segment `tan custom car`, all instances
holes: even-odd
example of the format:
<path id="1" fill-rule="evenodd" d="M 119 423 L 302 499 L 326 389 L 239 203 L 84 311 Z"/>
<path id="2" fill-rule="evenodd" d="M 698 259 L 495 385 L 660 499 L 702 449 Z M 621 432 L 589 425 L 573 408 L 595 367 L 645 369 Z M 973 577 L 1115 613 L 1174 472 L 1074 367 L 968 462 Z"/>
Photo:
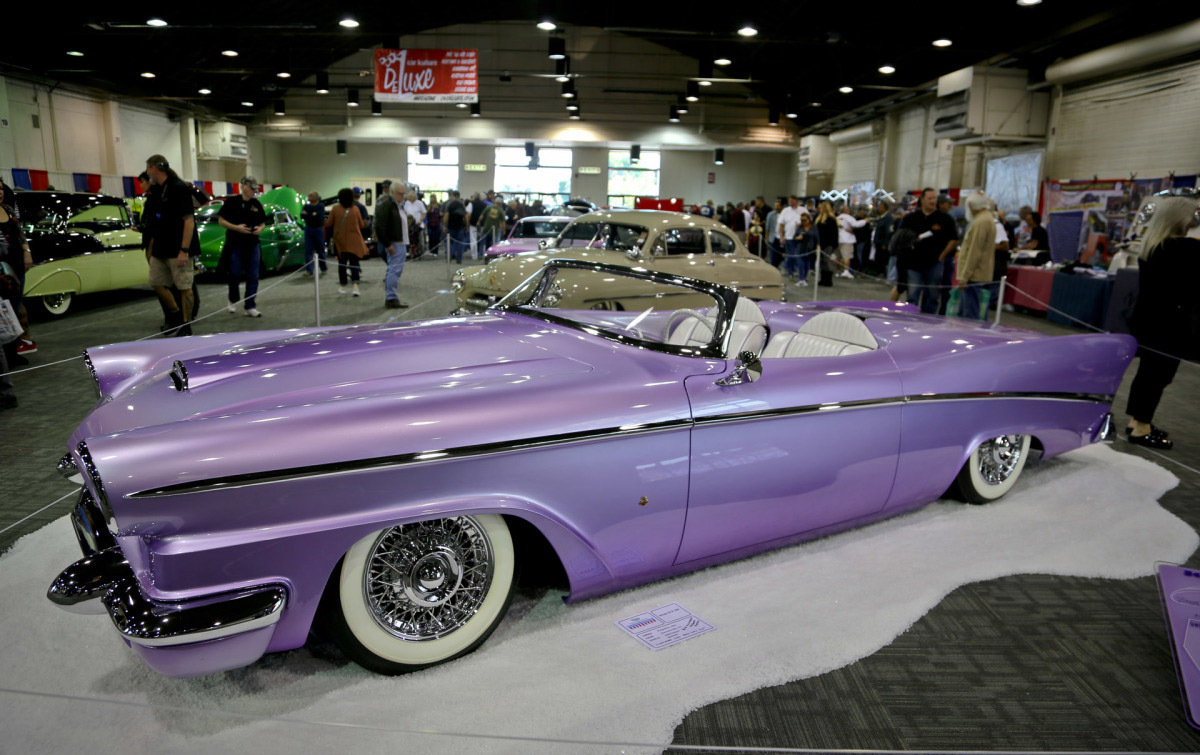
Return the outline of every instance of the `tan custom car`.
<path id="1" fill-rule="evenodd" d="M 783 279 L 777 268 L 750 253 L 730 229 L 719 222 L 695 215 L 653 210 L 596 211 L 574 219 L 556 239 L 549 240 L 540 251 L 504 257 L 481 268 L 457 270 L 451 283 L 457 297 L 457 314 L 480 313 L 501 299 L 551 259 L 573 259 L 632 267 L 686 276 L 734 287 L 751 299 L 783 300 Z M 561 292 L 563 300 L 558 306 L 567 308 L 627 310 L 639 307 L 649 292 L 640 290 L 636 278 L 614 278 L 608 288 L 569 286 Z M 690 306 L 689 302 L 673 302 L 673 306 Z"/>

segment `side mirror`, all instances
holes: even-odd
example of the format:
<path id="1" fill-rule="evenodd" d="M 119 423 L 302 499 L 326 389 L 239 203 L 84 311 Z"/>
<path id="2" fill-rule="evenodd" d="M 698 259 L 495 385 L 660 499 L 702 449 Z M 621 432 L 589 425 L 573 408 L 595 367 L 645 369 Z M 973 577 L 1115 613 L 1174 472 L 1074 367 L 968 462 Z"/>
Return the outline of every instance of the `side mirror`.
<path id="1" fill-rule="evenodd" d="M 635 261 L 641 260 L 643 256 L 640 249 L 635 247 L 628 250 L 625 253 L 628 259 Z"/>
<path id="2" fill-rule="evenodd" d="M 538 249 L 546 249 L 550 244 L 550 240 L 546 239 L 538 241 Z"/>
<path id="3" fill-rule="evenodd" d="M 716 384 L 723 387 L 755 382 L 762 376 L 762 366 L 759 357 L 752 352 L 745 351 L 738 354 L 738 362 L 729 375 L 716 381 Z"/>

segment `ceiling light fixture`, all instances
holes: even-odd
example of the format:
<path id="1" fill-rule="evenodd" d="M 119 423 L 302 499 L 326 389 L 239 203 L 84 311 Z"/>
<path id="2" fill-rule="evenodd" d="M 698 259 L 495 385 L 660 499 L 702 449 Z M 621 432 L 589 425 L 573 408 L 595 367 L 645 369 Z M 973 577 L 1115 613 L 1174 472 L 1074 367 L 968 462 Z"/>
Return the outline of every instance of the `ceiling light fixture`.
<path id="1" fill-rule="evenodd" d="M 768 123 L 772 126 L 778 126 L 780 121 L 780 114 L 777 109 L 771 108 L 769 112 Z"/>
<path id="2" fill-rule="evenodd" d="M 347 90 L 347 106 L 352 107 L 358 107 L 359 105 L 358 90 L 353 88 Z"/>
<path id="3" fill-rule="evenodd" d="M 719 58 L 714 61 L 714 63 L 719 66 L 728 66 L 733 62 L 727 58 Z"/>
<path id="4" fill-rule="evenodd" d="M 468 104 L 464 102 L 460 102 L 456 104 L 456 107 L 460 109 L 466 109 L 468 106 Z"/>
<path id="5" fill-rule="evenodd" d="M 724 148 L 716 148 L 714 151 L 714 165 L 723 165 L 725 160 L 725 152 Z"/>
<path id="6" fill-rule="evenodd" d="M 79 57 L 83 57 L 85 53 L 78 51 L 67 51 L 67 56 Z"/>
<path id="7" fill-rule="evenodd" d="M 351 17 L 344 17 L 339 21 L 339 25 L 345 28 L 350 29 L 359 28 L 359 22 Z"/>
<path id="8" fill-rule="evenodd" d="M 933 46 L 942 48 L 951 46 L 953 44 L 951 40 L 942 38 L 943 39 L 938 39 L 932 42 Z"/>
<path id="9" fill-rule="evenodd" d="M 854 91 L 852 87 L 848 86 L 841 86 L 838 91 L 844 94 L 848 94 Z"/>
<path id="10" fill-rule="evenodd" d="M 706 79 L 703 79 L 698 82 L 699 86 L 702 86 L 707 87 L 712 85 L 712 82 Z"/>
<path id="11" fill-rule="evenodd" d="M 790 109 L 786 114 L 786 117 L 790 119 L 796 119 L 799 117 L 798 113 L 794 109 Z"/>
<path id="12" fill-rule="evenodd" d="M 557 28 L 556 24 L 551 21 L 547 19 L 542 21 L 537 24 L 537 28 L 546 31 L 553 31 Z"/>
<path id="13" fill-rule="evenodd" d="M 688 102 L 686 98 L 681 95 L 678 97 L 676 106 L 678 111 L 681 115 L 683 114 L 687 114 L 689 110 Z"/>
<path id="14" fill-rule="evenodd" d="M 549 38 L 548 53 L 548 58 L 556 60 L 566 58 L 566 47 L 564 37 L 556 37 Z"/>
<path id="15" fill-rule="evenodd" d="M 377 100 L 372 100 L 372 116 L 382 116 L 382 103 Z"/>
<path id="16" fill-rule="evenodd" d="M 156 77 L 155 73 L 149 72 L 142 72 L 144 73 L 140 73 L 141 77 L 148 79 L 152 79 Z"/>
<path id="17" fill-rule="evenodd" d="M 576 92 L 572 81 L 569 80 L 561 85 L 561 96 L 568 99 L 576 97 Z"/>
<path id="18" fill-rule="evenodd" d="M 686 94 L 685 99 L 689 102 L 697 102 L 699 99 L 699 91 L 698 84 L 693 81 L 688 81 L 686 88 Z"/>
<path id="19" fill-rule="evenodd" d="M 481 105 L 478 103 L 472 103 L 469 105 L 470 111 L 470 117 L 481 117 Z"/>
<path id="20" fill-rule="evenodd" d="M 244 101 L 240 104 L 245 107 L 254 107 L 254 103 L 250 101 Z"/>
<path id="21" fill-rule="evenodd" d="M 146 23 L 148 26 L 160 28 L 168 25 L 166 21 L 158 17 L 149 19 Z"/>
<path id="22" fill-rule="evenodd" d="M 277 73 L 277 78 L 287 79 L 291 77 L 291 74 L 288 72 L 281 72 Z"/>
<path id="23" fill-rule="evenodd" d="M 570 58 L 565 56 L 564 58 L 555 60 L 556 82 L 565 83 L 570 80 L 569 72 Z"/>
<path id="24" fill-rule="evenodd" d="M 815 101 L 810 103 L 810 107 L 816 108 L 820 108 L 823 104 L 820 102 Z"/>
<path id="25" fill-rule="evenodd" d="M 641 149 L 640 144 L 633 144 L 630 149 L 630 159 L 631 163 L 637 164 L 640 160 Z"/>
<path id="26" fill-rule="evenodd" d="M 669 122 L 676 123 L 680 122 L 680 113 L 678 107 L 672 104 L 669 108 Z"/>
<path id="27" fill-rule="evenodd" d="M 745 25 L 736 32 L 741 36 L 746 37 L 753 37 L 758 34 L 758 30 L 754 27 L 748 24 Z"/>
<path id="28" fill-rule="evenodd" d="M 285 106 L 285 102 L 282 100 L 276 100 L 274 110 L 275 115 L 280 116 L 286 115 Z"/>
<path id="29" fill-rule="evenodd" d="M 224 50 L 220 53 L 226 57 L 238 57 L 238 52 L 234 50 Z"/>
<path id="30" fill-rule="evenodd" d="M 1040 4 L 1042 0 L 1017 0 L 1017 6 L 1027 7 L 1034 6 Z"/>
<path id="31" fill-rule="evenodd" d="M 580 109 L 576 108 L 568 114 L 568 118 L 572 120 L 581 120 L 581 114 Z"/>
<path id="32" fill-rule="evenodd" d="M 575 101 L 570 101 L 566 106 L 567 111 L 576 111 L 580 109 L 579 104 Z"/>
<path id="33" fill-rule="evenodd" d="M 896 70 L 893 66 L 887 65 L 879 67 L 878 71 L 883 74 L 893 74 Z"/>
<path id="34" fill-rule="evenodd" d="M 316 74 L 316 92 L 319 94 L 329 94 L 329 74 L 323 71 Z"/>
<path id="35" fill-rule="evenodd" d="M 210 89 L 206 88 L 202 88 L 198 90 L 198 93 L 202 95 L 209 95 L 213 92 Z"/>

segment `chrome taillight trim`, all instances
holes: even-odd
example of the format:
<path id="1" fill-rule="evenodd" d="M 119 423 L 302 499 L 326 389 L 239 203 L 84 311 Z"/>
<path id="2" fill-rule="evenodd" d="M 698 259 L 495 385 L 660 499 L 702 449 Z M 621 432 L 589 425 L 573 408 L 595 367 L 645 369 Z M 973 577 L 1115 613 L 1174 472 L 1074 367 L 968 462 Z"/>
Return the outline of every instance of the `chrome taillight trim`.
<path id="1" fill-rule="evenodd" d="M 83 472 L 85 476 L 91 483 L 96 500 L 107 523 L 111 523 L 115 518 L 110 506 L 103 482 L 96 468 L 85 441 L 81 441 L 77 447 L 77 452 L 84 467 Z"/>
<path id="2" fill-rule="evenodd" d="M 102 400 L 105 398 L 100 387 L 98 376 L 96 370 L 88 352 L 86 350 L 83 354 L 83 359 L 86 366 L 93 381 L 96 394 L 98 400 Z"/>

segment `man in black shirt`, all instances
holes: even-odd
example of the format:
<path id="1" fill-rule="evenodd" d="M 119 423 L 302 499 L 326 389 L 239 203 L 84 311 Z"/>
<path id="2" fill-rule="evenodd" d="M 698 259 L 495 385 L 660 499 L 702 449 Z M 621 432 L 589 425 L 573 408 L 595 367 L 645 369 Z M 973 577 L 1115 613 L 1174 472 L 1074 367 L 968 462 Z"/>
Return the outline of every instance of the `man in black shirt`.
<path id="1" fill-rule="evenodd" d="M 450 192 L 451 199 L 443 205 L 443 226 L 447 229 L 448 241 L 448 256 L 452 256 L 458 264 L 462 264 L 463 254 L 470 245 L 466 209 L 461 199 L 460 192 L 456 190 Z"/>
<path id="2" fill-rule="evenodd" d="M 236 303 L 241 299 L 240 282 L 244 276 L 246 282 L 245 315 L 249 317 L 260 317 L 261 313 L 257 310 L 255 297 L 258 289 L 261 248 L 259 244 L 259 236 L 266 224 L 266 212 L 261 203 L 255 196 L 258 184 L 254 177 L 246 176 L 240 181 L 240 194 L 225 201 L 218 213 L 218 223 L 227 230 L 222 254 L 227 262 L 218 266 L 228 270 L 228 298 L 227 311 L 231 314 L 236 313 Z"/>
<path id="3" fill-rule="evenodd" d="M 1019 249 L 1024 250 L 1049 251 L 1049 241 L 1047 229 L 1041 225 L 1041 217 L 1039 213 L 1032 211 L 1028 214 L 1030 241 Z"/>
<path id="4" fill-rule="evenodd" d="M 904 260 L 899 260 L 907 268 L 908 282 L 908 302 L 920 304 L 921 313 L 936 313 L 938 309 L 939 291 L 943 264 L 953 253 L 958 244 L 957 232 L 954 220 L 948 214 L 937 209 L 938 194 L 933 188 L 927 188 L 922 191 L 919 208 L 905 216 L 901 222 L 900 228 L 911 230 L 918 238 Z"/>
<path id="5" fill-rule="evenodd" d="M 157 190 L 150 195 L 143 211 L 145 233 L 149 236 L 146 251 L 149 268 L 149 280 L 167 313 L 168 323 L 176 336 L 191 335 L 190 323 L 193 309 L 193 292 L 194 258 L 200 254 L 190 187 L 171 168 L 163 155 L 153 155 L 147 162 L 147 174 Z M 176 302 L 171 286 L 179 290 L 180 302 Z"/>

